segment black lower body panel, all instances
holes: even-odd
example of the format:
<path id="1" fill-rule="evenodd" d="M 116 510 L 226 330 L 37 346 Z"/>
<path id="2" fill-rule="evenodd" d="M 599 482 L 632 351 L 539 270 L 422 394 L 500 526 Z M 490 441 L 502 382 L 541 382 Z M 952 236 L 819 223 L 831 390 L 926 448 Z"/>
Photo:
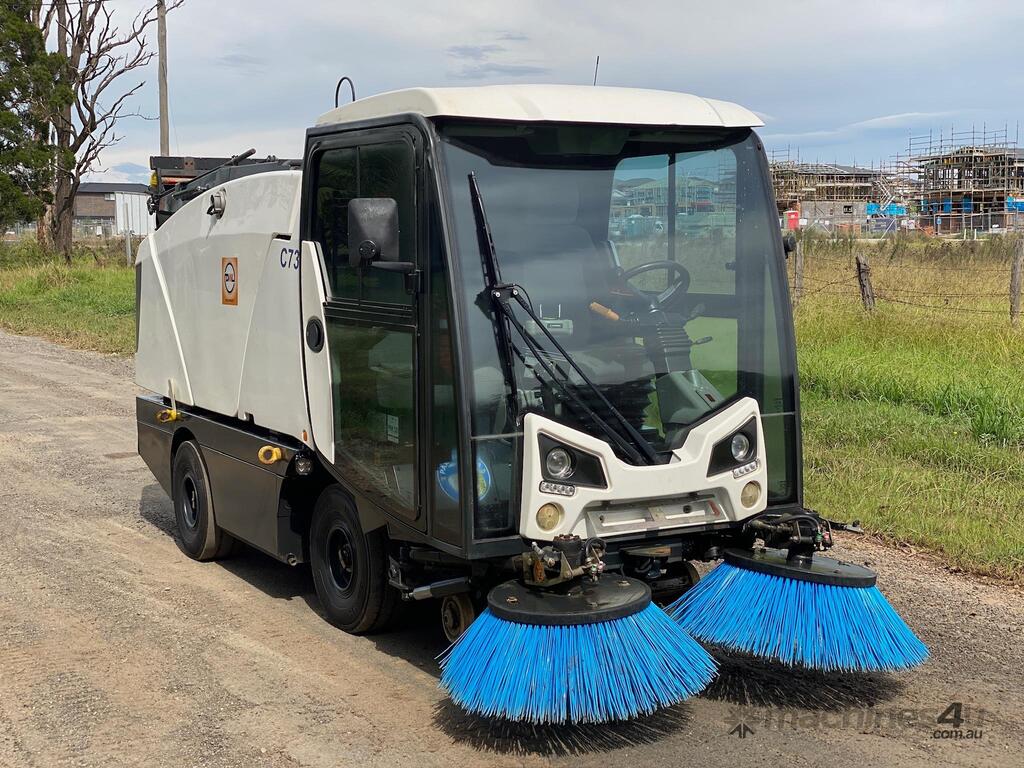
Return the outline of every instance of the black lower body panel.
<path id="1" fill-rule="evenodd" d="M 138 451 L 166 493 L 171 494 L 171 473 L 174 449 L 184 440 L 195 440 L 199 445 L 210 480 L 216 524 L 235 537 L 281 560 L 303 561 L 303 529 L 293 524 L 290 505 L 281 501 L 285 481 L 300 483 L 302 479 L 289 472 L 294 457 L 304 447 L 296 441 L 260 431 L 238 421 L 179 407 L 175 421 L 161 423 L 156 415 L 168 408 L 161 397 L 140 395 L 137 400 Z M 266 466 L 259 461 L 258 452 L 265 446 L 280 448 L 281 459 Z"/>

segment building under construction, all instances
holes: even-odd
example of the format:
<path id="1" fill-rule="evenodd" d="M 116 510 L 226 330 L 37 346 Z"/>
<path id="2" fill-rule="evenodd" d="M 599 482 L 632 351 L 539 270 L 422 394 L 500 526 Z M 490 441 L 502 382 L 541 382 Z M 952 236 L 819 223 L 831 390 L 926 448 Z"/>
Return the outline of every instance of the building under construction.
<path id="1" fill-rule="evenodd" d="M 788 159 L 788 152 L 773 153 L 771 165 L 773 184 L 780 215 L 797 211 L 801 227 L 818 227 L 832 231 L 836 229 L 860 229 L 866 226 L 871 218 L 907 216 L 906 185 L 893 174 L 882 168 L 867 168 L 849 165 L 792 161 Z"/>
<path id="2" fill-rule="evenodd" d="M 997 131 L 977 130 L 911 137 L 907 155 L 900 164 L 901 174 L 916 183 L 918 192 L 915 207 L 919 226 L 927 231 L 942 234 L 1009 230 L 1024 226 L 1024 153 L 1005 128 Z"/>

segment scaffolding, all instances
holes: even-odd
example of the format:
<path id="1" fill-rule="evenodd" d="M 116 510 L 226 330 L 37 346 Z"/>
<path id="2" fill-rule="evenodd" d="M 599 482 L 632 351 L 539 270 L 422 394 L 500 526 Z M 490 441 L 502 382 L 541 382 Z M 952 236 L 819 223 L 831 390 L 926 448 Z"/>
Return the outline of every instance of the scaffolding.
<path id="1" fill-rule="evenodd" d="M 1024 225 L 1024 152 L 1017 146 L 1017 135 L 1011 136 L 1007 128 L 989 130 L 983 126 L 982 130 L 934 132 L 909 138 L 907 155 L 896 159 L 902 176 L 915 186 L 918 225 L 924 230 L 940 234 L 991 232 L 1014 230 Z"/>
<path id="2" fill-rule="evenodd" d="M 799 154 L 793 159 L 790 148 L 772 149 L 769 155 L 773 186 L 780 215 L 793 210 L 799 211 L 802 226 L 816 227 L 832 231 L 839 229 L 863 229 L 872 217 L 884 216 L 891 217 L 907 215 L 907 185 L 901 181 L 891 167 L 881 164 L 868 167 L 818 162 L 801 162 Z"/>

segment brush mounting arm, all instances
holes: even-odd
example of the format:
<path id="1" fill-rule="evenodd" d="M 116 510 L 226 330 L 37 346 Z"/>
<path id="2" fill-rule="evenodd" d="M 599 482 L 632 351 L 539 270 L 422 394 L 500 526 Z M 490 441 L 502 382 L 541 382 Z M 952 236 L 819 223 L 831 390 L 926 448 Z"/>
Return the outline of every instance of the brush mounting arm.
<path id="1" fill-rule="evenodd" d="M 558 535 L 550 545 L 540 547 L 535 541 L 531 545 L 531 550 L 521 556 L 522 577 L 525 585 L 548 588 L 574 581 L 582 578 L 587 581 L 595 581 L 604 570 L 603 556 L 607 548 L 601 539 L 592 538 L 584 542 L 580 537 L 573 535 Z"/>
<path id="2" fill-rule="evenodd" d="M 810 560 L 814 553 L 829 549 L 834 545 L 829 522 L 815 514 L 802 512 L 798 513 L 787 513 L 774 518 L 763 517 L 750 520 L 744 528 L 754 533 L 765 541 L 766 546 L 771 548 L 786 549 L 788 560 Z"/>

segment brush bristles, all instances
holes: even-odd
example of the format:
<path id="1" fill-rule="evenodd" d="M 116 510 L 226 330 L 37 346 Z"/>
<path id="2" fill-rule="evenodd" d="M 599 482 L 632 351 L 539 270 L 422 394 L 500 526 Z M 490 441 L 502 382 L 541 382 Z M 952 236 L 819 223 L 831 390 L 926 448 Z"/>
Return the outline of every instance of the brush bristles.
<path id="1" fill-rule="evenodd" d="M 861 588 L 820 584 L 751 571 L 722 563 L 666 610 L 684 630 L 700 640 L 788 664 L 824 670 L 848 671 L 899 670 L 920 664 L 928 658 L 928 651 L 876 587 Z"/>
<path id="2" fill-rule="evenodd" d="M 631 616 L 594 624 L 566 626 L 542 626 L 518 624 L 497 617 L 486 609 L 460 638 L 441 657 L 441 686 L 458 705 L 470 712 L 489 717 L 537 723 L 588 723 L 630 719 L 671 705 L 698 693 L 713 679 L 717 669 L 710 655 L 676 626 L 662 610 L 652 605 Z"/>

